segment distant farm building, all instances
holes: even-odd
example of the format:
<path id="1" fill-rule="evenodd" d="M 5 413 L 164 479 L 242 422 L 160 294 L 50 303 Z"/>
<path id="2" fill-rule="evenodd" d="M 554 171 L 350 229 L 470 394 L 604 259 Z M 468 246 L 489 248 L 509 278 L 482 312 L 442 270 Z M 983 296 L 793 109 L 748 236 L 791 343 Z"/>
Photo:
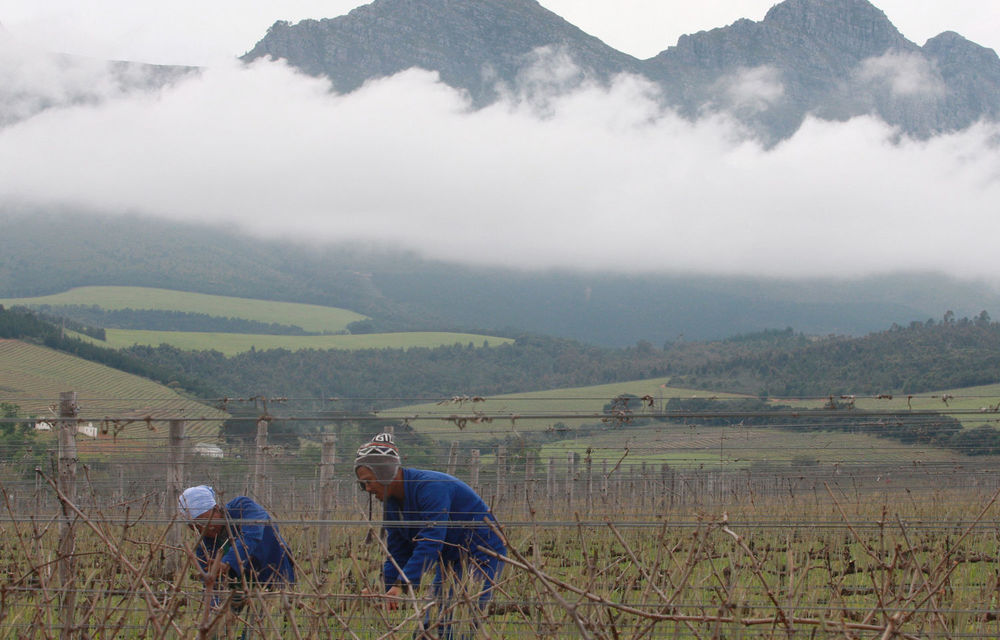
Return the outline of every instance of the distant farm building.
<path id="1" fill-rule="evenodd" d="M 202 442 L 194 445 L 193 450 L 194 453 L 205 457 L 216 458 L 224 458 L 224 453 L 221 447 L 207 443 Z"/>
<path id="2" fill-rule="evenodd" d="M 77 433 L 93 438 L 97 438 L 98 434 L 98 429 L 94 426 L 92 422 L 88 422 L 86 425 L 82 424 L 78 424 L 77 429 Z"/>
<path id="3" fill-rule="evenodd" d="M 94 426 L 92 422 L 88 422 L 85 424 L 81 423 L 77 425 L 77 433 L 93 438 L 98 438 L 98 428 Z M 54 427 L 53 423 L 46 421 L 36 421 L 33 428 L 37 431 L 53 431 Z"/>

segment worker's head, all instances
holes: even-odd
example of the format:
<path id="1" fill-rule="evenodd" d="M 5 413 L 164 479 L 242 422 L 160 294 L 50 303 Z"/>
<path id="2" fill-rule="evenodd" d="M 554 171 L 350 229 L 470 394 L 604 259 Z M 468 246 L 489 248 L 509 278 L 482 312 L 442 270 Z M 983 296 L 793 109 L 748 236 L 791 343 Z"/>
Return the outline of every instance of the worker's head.
<path id="1" fill-rule="evenodd" d="M 204 537 L 214 538 L 222 531 L 225 525 L 224 513 L 218 505 L 216 494 L 212 488 L 206 485 L 200 485 L 186 489 L 178 499 L 178 508 L 182 517 L 187 520 L 189 525 Z"/>
<path id="2" fill-rule="evenodd" d="M 395 478 L 401 466 L 401 462 L 398 449 L 392 440 L 392 435 L 388 433 L 380 433 L 369 442 L 360 447 L 357 453 L 354 467 L 361 489 L 370 493 L 380 500 L 384 500 L 389 486 Z"/>

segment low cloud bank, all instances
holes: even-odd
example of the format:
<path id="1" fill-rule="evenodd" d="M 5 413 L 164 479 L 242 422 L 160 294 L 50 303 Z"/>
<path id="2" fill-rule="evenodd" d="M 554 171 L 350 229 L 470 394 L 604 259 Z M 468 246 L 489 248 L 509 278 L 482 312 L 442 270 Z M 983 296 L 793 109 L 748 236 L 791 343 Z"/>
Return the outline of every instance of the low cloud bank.
<path id="1" fill-rule="evenodd" d="M 897 140 L 897 132 L 870 117 L 838 123 L 809 119 L 794 137 L 769 150 L 748 139 L 737 123 L 717 114 L 691 123 L 660 107 L 654 87 L 635 77 L 621 77 L 608 89 L 582 81 L 564 95 L 546 94 L 545 85 L 564 85 L 571 68 L 526 76 L 524 87 L 506 88 L 507 99 L 486 109 L 471 110 L 464 96 L 440 83 L 434 74 L 413 70 L 372 83 L 346 97 L 331 93 L 327 82 L 299 75 L 282 63 L 217 66 L 156 91 L 122 91 L 119 85 L 88 80 L 86 100 L 74 99 L 60 73 L 36 76 L 33 94 L 64 96 L 0 129 L 0 203 L 76 205 L 111 212 L 136 212 L 173 220 L 227 224 L 240 231 L 313 243 L 351 241 L 385 243 L 440 259 L 531 268 L 559 267 L 627 271 L 676 271 L 793 277 L 822 276 L 850 277 L 900 270 L 939 270 L 956 276 L 996 278 L 997 264 L 992 239 L 1000 225 L 995 208 L 1000 199 L 1000 128 L 985 124 L 927 141 Z M 734 96 L 768 100 L 780 98 L 780 87 L 764 68 L 731 80 Z M 0 113 L 10 113 L 11 97 L 0 93 Z"/>

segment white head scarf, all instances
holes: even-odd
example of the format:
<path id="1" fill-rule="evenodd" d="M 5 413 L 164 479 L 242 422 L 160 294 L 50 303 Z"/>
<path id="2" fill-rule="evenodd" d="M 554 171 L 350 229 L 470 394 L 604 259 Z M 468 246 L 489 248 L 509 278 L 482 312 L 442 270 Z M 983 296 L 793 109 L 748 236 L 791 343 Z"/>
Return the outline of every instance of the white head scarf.
<path id="1" fill-rule="evenodd" d="M 178 508 L 182 515 L 189 519 L 193 519 L 209 511 L 217 505 L 215 493 L 213 489 L 206 485 L 201 485 L 187 488 L 178 499 Z"/>

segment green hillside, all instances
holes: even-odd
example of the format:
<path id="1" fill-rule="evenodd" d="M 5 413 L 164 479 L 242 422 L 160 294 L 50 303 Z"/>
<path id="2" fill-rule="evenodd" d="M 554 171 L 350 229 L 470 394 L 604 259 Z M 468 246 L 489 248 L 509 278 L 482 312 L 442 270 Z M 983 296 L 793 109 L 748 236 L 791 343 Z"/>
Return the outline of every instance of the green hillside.
<path id="1" fill-rule="evenodd" d="M 463 396 L 436 403 L 419 404 L 379 411 L 377 415 L 389 419 L 408 420 L 417 433 L 439 440 L 479 440 L 551 432 L 557 429 L 572 429 L 600 421 L 592 415 L 602 413 L 605 405 L 621 395 L 650 396 L 654 403 L 652 409 L 658 410 L 672 397 L 737 397 L 730 394 L 718 394 L 708 391 L 669 387 L 669 377 L 617 383 L 492 396 L 474 399 Z M 641 417 L 645 410 L 640 400 L 632 400 L 629 407 L 637 417 Z M 505 416 L 488 421 L 474 421 L 477 413 L 486 416 Z M 450 416 L 469 418 L 459 428 L 459 421 Z M 592 417 L 567 417 L 582 414 Z"/>
<path id="2" fill-rule="evenodd" d="M 108 420 L 120 418 L 138 421 L 127 425 L 119 422 L 122 431 L 117 435 L 121 440 L 166 441 L 166 425 L 162 422 L 147 424 L 146 416 L 157 420 L 182 419 L 189 420 L 186 432 L 193 438 L 208 438 L 216 435 L 225 413 L 213 407 L 184 397 L 168 387 L 146 379 L 45 347 L 16 340 L 0 339 L 0 401 L 18 405 L 21 414 L 44 420 L 56 418 L 60 392 L 76 391 L 78 397 L 79 417 L 108 429 L 109 435 L 102 435 L 99 439 L 109 439 L 116 426 Z"/>
<path id="3" fill-rule="evenodd" d="M 785 430 L 755 427 L 745 428 L 658 424 L 617 430 L 612 429 L 544 444 L 540 449 L 540 458 L 565 460 L 569 452 L 574 452 L 582 459 L 589 449 L 595 471 L 600 471 L 606 459 L 611 467 L 620 460 L 625 469 L 634 464 L 666 464 L 680 468 L 744 468 L 768 466 L 778 469 L 799 466 L 895 463 L 930 464 L 947 464 L 969 459 L 953 451 L 934 446 L 899 443 L 870 435 L 826 432 L 790 432 Z"/>
<path id="4" fill-rule="evenodd" d="M 943 421 L 960 418 L 967 430 L 945 439 L 922 438 L 922 431 L 938 421 L 914 416 L 910 433 L 891 428 L 866 430 L 863 425 L 873 422 L 862 415 L 848 421 L 856 425 L 847 431 L 811 418 L 798 418 L 795 409 L 775 415 L 772 427 L 767 420 L 748 421 L 745 427 L 740 416 L 720 420 L 731 424 L 712 424 L 712 418 L 665 422 L 647 417 L 652 413 L 671 409 L 674 403 L 698 398 L 710 401 L 704 410 L 726 412 L 732 401 L 758 401 L 751 397 L 669 386 L 669 377 L 612 384 L 485 397 L 460 396 L 440 401 L 379 411 L 378 416 L 407 423 L 417 434 L 445 443 L 455 441 L 488 447 L 496 441 L 508 441 L 516 452 L 522 447 L 535 448 L 542 459 L 564 460 L 571 451 L 581 458 L 589 453 L 596 466 L 628 459 L 627 464 L 666 463 L 676 467 L 747 468 L 754 466 L 782 467 L 886 462 L 922 464 L 953 464 L 969 458 L 962 454 L 995 455 L 1000 452 L 981 428 L 995 423 L 1000 401 L 1000 385 L 954 390 L 911 396 L 854 399 L 853 406 L 860 411 L 894 412 L 905 421 L 908 411 L 941 411 Z M 628 401 L 629 421 L 616 423 L 605 418 L 613 400 L 624 395 L 635 396 Z M 813 410 L 825 408 L 817 399 L 781 399 L 781 403 Z M 835 399 L 842 408 L 852 399 Z"/>
<path id="5" fill-rule="evenodd" d="M 333 333 L 346 330 L 348 324 L 365 319 L 363 315 L 345 309 L 316 305 L 240 298 L 143 287 L 88 286 L 75 288 L 59 294 L 27 298 L 14 298 L 0 299 L 0 304 L 11 306 L 17 305 L 28 306 L 48 305 L 53 306 L 76 305 L 93 306 L 113 310 L 130 308 L 188 312 L 299 326 L 308 331 Z"/>
<path id="6" fill-rule="evenodd" d="M 406 349 L 419 347 L 430 348 L 442 346 L 474 344 L 479 347 L 485 343 L 491 346 L 513 342 L 511 339 L 472 334 L 441 332 L 406 332 L 377 334 L 299 336 L 225 333 L 157 331 L 108 329 L 106 333 L 106 342 L 93 342 L 116 348 L 126 348 L 135 345 L 157 346 L 161 344 L 167 344 L 183 350 L 216 350 L 228 356 L 255 350 L 282 349 L 293 351 L 308 349 Z"/>
<path id="7" fill-rule="evenodd" d="M 366 317 L 347 310 L 324 306 L 259 300 L 139 287 L 90 286 L 76 288 L 62 293 L 41 297 L 0 299 L 0 304 L 11 306 L 41 307 L 54 314 L 59 314 L 60 310 L 94 306 L 107 310 L 135 309 L 203 314 L 202 318 L 233 318 L 277 325 L 292 326 L 323 335 L 291 335 L 231 332 L 227 331 L 180 331 L 106 328 L 104 342 L 76 333 L 72 334 L 81 340 L 113 348 L 127 348 L 136 345 L 156 346 L 163 344 L 190 351 L 215 350 L 229 356 L 253 350 L 284 349 L 295 351 L 306 349 L 407 349 L 417 347 L 429 348 L 472 343 L 477 346 L 510 343 L 511 339 L 475 334 L 431 331 L 411 332 L 347 334 L 349 323 L 362 321 Z"/>
<path id="8" fill-rule="evenodd" d="M 960 421 L 965 428 L 973 428 L 985 425 L 996 425 L 1000 418 L 1000 384 L 994 384 L 935 391 L 918 394 L 882 394 L 875 396 L 851 396 L 847 398 L 834 397 L 835 402 L 842 403 L 850 401 L 858 410 L 903 412 L 910 411 L 933 411 L 952 416 Z M 795 405 L 807 408 L 821 408 L 830 401 L 825 397 L 793 401 Z"/>

